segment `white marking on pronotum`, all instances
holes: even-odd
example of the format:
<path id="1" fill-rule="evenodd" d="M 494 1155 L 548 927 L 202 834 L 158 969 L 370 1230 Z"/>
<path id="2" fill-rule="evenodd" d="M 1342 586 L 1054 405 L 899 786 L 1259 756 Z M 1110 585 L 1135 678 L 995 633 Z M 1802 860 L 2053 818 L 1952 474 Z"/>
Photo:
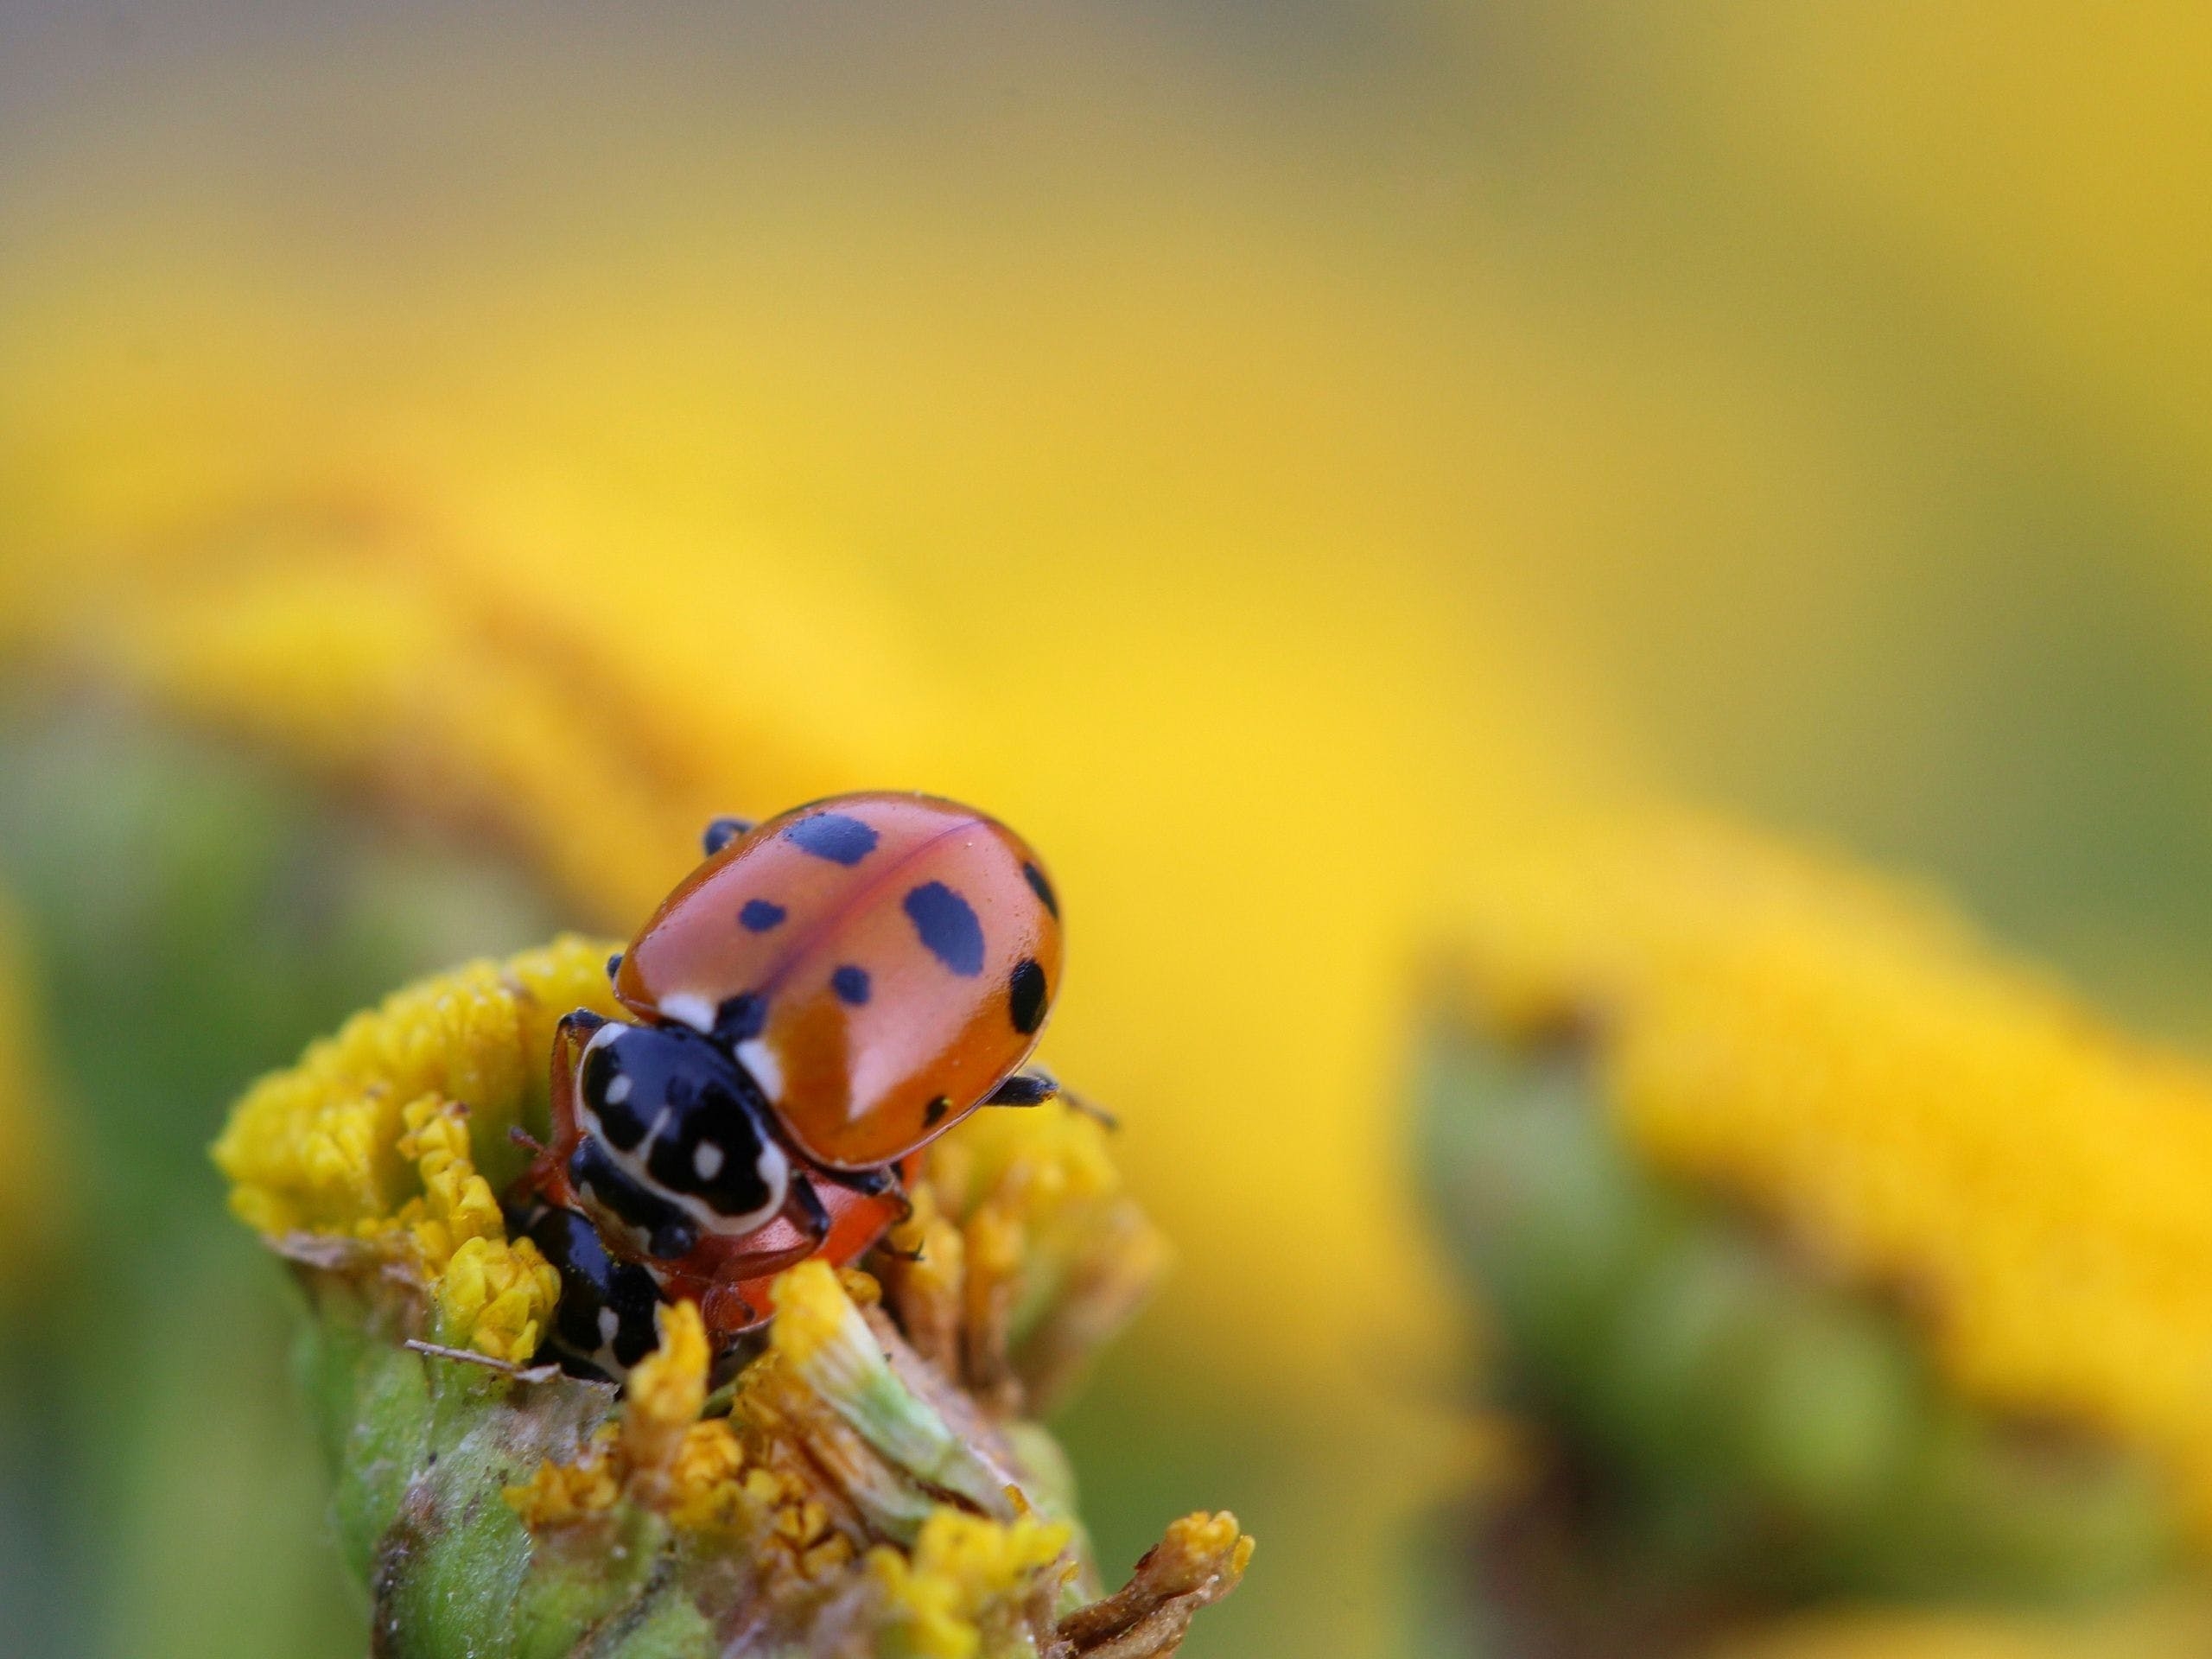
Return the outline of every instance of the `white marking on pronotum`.
<path id="1" fill-rule="evenodd" d="M 659 1008 L 663 1014 L 692 1027 L 702 1033 L 711 1033 L 715 1024 L 715 1006 L 705 997 L 692 993 L 675 993 L 659 998 Z"/>
<path id="2" fill-rule="evenodd" d="M 783 1080 L 779 1062 L 773 1052 L 762 1039 L 756 1038 L 737 1045 L 734 1056 L 744 1065 L 769 1102 L 779 1101 L 783 1091 Z"/>
<path id="3" fill-rule="evenodd" d="M 612 1345 L 621 1329 L 620 1316 L 613 1308 L 602 1306 L 598 1314 L 597 1324 L 603 1344 Z"/>
<path id="4" fill-rule="evenodd" d="M 608 1104 L 620 1105 L 626 1101 L 632 1091 L 632 1078 L 626 1073 L 618 1072 L 607 1084 L 604 1091 Z"/>
<path id="5" fill-rule="evenodd" d="M 611 1046 L 627 1027 L 622 1021 L 610 1020 L 604 1023 L 595 1031 L 584 1046 L 583 1052 L 587 1054 L 604 1046 Z"/>
<path id="6" fill-rule="evenodd" d="M 725 1155 L 721 1148 L 711 1141 L 702 1141 L 696 1145 L 693 1158 L 694 1167 L 699 1178 L 704 1181 L 713 1181 L 723 1166 Z"/>
<path id="7" fill-rule="evenodd" d="M 756 1172 L 769 1195 L 769 1202 L 745 1220 L 748 1228 L 763 1224 L 782 1210 L 788 1192 L 790 1178 L 789 1161 L 781 1148 L 774 1141 L 764 1138 L 755 1164 Z"/>

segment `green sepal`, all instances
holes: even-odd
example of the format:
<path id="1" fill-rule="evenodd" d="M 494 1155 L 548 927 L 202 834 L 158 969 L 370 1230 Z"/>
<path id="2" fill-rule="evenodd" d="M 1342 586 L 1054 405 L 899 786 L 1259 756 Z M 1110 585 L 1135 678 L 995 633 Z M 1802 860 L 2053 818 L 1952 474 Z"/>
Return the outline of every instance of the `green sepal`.
<path id="1" fill-rule="evenodd" d="M 296 1361 L 302 1391 L 333 1475 L 333 1516 L 346 1564 L 365 1583 L 384 1535 L 394 1525 L 414 1473 L 428 1461 L 432 1428 L 430 1389 L 423 1357 L 372 1329 L 368 1301 L 342 1274 L 314 1273 L 316 1317 L 307 1322 L 297 1342 Z"/>
<path id="2" fill-rule="evenodd" d="M 651 1592 L 655 1604 L 669 1599 L 668 1587 L 656 1583 L 669 1530 L 659 1516 L 625 1502 L 603 1518 L 536 1540 L 537 1555 L 521 1588 L 516 1616 L 515 1659 L 563 1659 L 575 1652 L 603 1650 L 581 1647 L 588 1637 L 604 1637 L 626 1623 L 625 1610 L 642 1610 Z"/>
<path id="3" fill-rule="evenodd" d="M 1825 1279 L 1752 1221 L 1641 1166 L 1616 1134 L 1587 1054 L 1572 1043 L 1518 1053 L 1453 1027 L 1432 1042 L 1420 1109 L 1421 1174 L 1449 1252 L 1476 1288 L 1499 1338 L 1491 1378 L 1500 1403 L 1541 1423 L 1599 1484 L 1601 1541 L 1681 1580 L 1762 1594 L 1885 1596 L 2024 1603 L 2097 1596 L 2152 1580 L 2178 1559 L 2180 1535 L 2170 1492 L 2145 1463 L 2084 1436 L 2025 1435 L 1948 1392 L 1901 1309 Z"/>

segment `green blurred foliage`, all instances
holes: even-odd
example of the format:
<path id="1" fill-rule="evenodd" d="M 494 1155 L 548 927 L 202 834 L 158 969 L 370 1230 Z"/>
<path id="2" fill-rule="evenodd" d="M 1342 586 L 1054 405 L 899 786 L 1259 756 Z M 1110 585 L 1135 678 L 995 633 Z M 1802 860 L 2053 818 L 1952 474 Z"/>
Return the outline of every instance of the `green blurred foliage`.
<path id="1" fill-rule="evenodd" d="M 299 1318 L 280 1266 L 231 1217 L 206 1150 L 240 1086 L 406 978 L 459 958 L 538 941 L 554 931 L 544 905 L 495 859 L 381 831 L 262 759 L 160 731 L 113 708 L 19 702 L 0 725 L 0 874 L 29 919 L 56 1084 L 70 1229 L 54 1269 L 29 1295 L 0 1364 L 9 1403 L 0 1427 L 0 1576 L 10 1642 L 23 1653 L 300 1659 L 359 1653 L 364 1604 L 339 1565 L 328 1488 L 288 1364 Z"/>

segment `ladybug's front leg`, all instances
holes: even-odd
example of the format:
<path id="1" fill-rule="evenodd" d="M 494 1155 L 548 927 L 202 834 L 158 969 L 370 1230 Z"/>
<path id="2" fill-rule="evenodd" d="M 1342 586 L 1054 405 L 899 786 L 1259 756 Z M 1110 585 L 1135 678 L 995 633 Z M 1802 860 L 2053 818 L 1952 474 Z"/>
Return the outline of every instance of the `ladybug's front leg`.
<path id="1" fill-rule="evenodd" d="M 906 1191 L 899 1166 L 893 1164 L 869 1169 L 848 1172 L 823 1168 L 815 1172 L 819 1178 L 868 1198 L 888 1197 L 900 1205 L 900 1211 L 891 1224 L 896 1225 L 912 1217 L 914 1205 Z"/>
<path id="2" fill-rule="evenodd" d="M 567 1174 L 567 1163 L 582 1139 L 576 1095 L 582 1054 L 593 1036 L 608 1022 L 604 1016 L 581 1007 L 563 1016 L 556 1026 L 551 1048 L 550 1084 L 550 1138 L 513 1185 L 512 1193 L 540 1196 L 561 1208 L 575 1208 L 576 1199 Z"/>

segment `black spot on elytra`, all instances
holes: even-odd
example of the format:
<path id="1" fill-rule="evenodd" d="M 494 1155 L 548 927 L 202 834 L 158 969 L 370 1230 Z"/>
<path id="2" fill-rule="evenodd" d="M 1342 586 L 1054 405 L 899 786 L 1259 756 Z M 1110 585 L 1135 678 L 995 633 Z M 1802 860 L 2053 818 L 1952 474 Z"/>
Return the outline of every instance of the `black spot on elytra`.
<path id="1" fill-rule="evenodd" d="M 980 975 L 984 963 L 984 942 L 981 925 L 973 909 L 961 895 L 942 882 L 930 881 L 908 891 L 902 905 L 925 946 L 950 970 L 966 978 Z"/>
<path id="2" fill-rule="evenodd" d="M 871 992 L 871 979 L 866 969 L 853 964 L 843 964 L 836 969 L 830 977 L 831 987 L 839 1000 L 853 1007 L 863 1006 L 868 1001 Z"/>
<path id="3" fill-rule="evenodd" d="M 880 838 L 876 830 L 856 817 L 833 812 L 824 812 L 796 821 L 785 830 L 785 836 L 807 853 L 844 866 L 855 866 L 876 848 Z"/>
<path id="4" fill-rule="evenodd" d="M 1025 1036 L 1034 1033 L 1041 1024 L 1047 1003 L 1048 986 L 1043 969 L 1033 958 L 1024 957 L 1014 969 L 1008 981 L 1008 1003 L 1011 1020 L 1015 1030 Z"/>
<path id="5" fill-rule="evenodd" d="M 786 918 L 787 912 L 784 907 L 765 899 L 754 898 L 748 900 L 741 909 L 738 918 L 741 925 L 750 931 L 763 932 L 773 929 Z"/>
<path id="6" fill-rule="evenodd" d="M 950 1109 L 952 1103 L 948 1096 L 940 1095 L 929 1101 L 925 1109 L 925 1126 L 933 1127 L 944 1118 Z"/>
<path id="7" fill-rule="evenodd" d="M 756 993 L 748 992 L 732 996 L 719 1005 L 712 1033 L 718 1040 L 732 1046 L 756 1038 L 766 1027 L 766 1000 Z"/>
<path id="8" fill-rule="evenodd" d="M 1060 916 L 1055 892 L 1047 878 L 1038 866 L 1033 862 L 1025 861 L 1022 867 L 1023 874 L 1027 883 L 1040 901 L 1056 919 Z"/>

